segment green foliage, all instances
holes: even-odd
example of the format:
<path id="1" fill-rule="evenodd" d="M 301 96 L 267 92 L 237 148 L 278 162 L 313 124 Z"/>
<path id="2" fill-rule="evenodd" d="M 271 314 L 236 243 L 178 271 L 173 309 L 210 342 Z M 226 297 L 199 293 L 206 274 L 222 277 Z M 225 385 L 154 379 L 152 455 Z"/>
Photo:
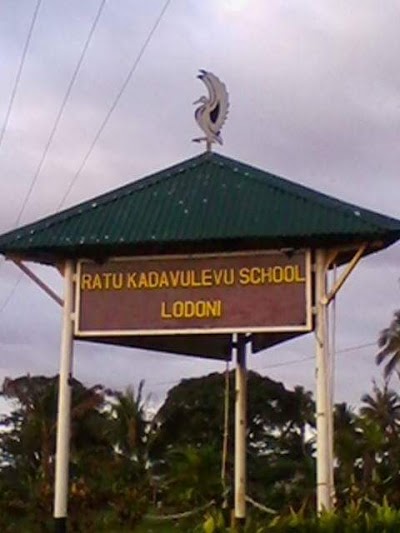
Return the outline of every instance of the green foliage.
<path id="1" fill-rule="evenodd" d="M 396 371 L 399 375 L 400 359 L 400 309 L 394 312 L 394 318 L 388 327 L 382 330 L 378 339 L 378 345 L 380 350 L 376 356 L 376 360 L 377 364 L 386 363 L 384 367 L 384 373 L 386 377 L 390 377 Z"/>
<path id="2" fill-rule="evenodd" d="M 226 531 L 226 528 L 224 518 L 221 512 L 213 510 L 215 511 L 207 514 L 204 522 L 202 527 L 204 533 L 222 533 Z"/>
<path id="3" fill-rule="evenodd" d="M 314 425 L 314 405 L 310 393 L 298 386 L 293 392 L 288 390 L 281 384 L 250 371 L 247 377 L 248 399 L 248 454 L 247 458 L 249 493 L 257 495 L 256 499 L 273 508 L 282 506 L 286 501 L 298 506 L 305 500 L 312 502 L 313 498 L 315 471 L 312 442 L 306 438 L 306 428 Z M 224 413 L 224 374 L 213 374 L 200 378 L 185 380 L 170 390 L 166 400 L 156 416 L 154 424 L 156 430 L 150 445 L 150 456 L 153 466 L 153 471 L 170 482 L 170 477 L 167 466 L 176 451 L 192 448 L 194 454 L 199 455 L 199 450 L 203 449 L 214 455 L 214 468 L 207 470 L 215 480 L 194 486 L 204 486 L 207 494 L 213 494 L 207 487 L 215 487 L 221 494 L 221 484 L 217 482 L 220 470 Z M 232 486 L 233 474 L 234 397 L 234 373 L 230 373 L 230 384 L 229 440 L 227 466 L 228 478 L 226 484 Z M 193 462 L 188 462 L 189 467 L 193 469 Z"/>
<path id="4" fill-rule="evenodd" d="M 115 394 L 99 386 L 87 388 L 74 379 L 72 385 L 70 481 L 69 518 L 73 531 L 108 531 L 122 523 L 132 527 L 138 523 L 146 510 L 149 499 L 149 479 L 143 475 L 143 466 L 137 459 L 139 452 L 132 458 L 116 451 L 123 436 L 121 430 L 116 441 L 114 431 L 116 424 L 113 408 L 117 408 L 125 399 L 121 393 Z M 2 424 L 4 428 L 0 435 L 0 531 L 48 531 L 51 526 L 53 496 L 57 397 L 57 377 L 50 378 L 25 376 L 14 380 L 5 380 L 2 395 L 14 402 L 15 408 L 10 415 L 3 417 Z M 106 396 L 112 400 L 111 404 L 106 402 Z M 136 420 L 140 414 L 135 412 Z M 127 396 L 130 402 L 130 391 Z"/>
<path id="5" fill-rule="evenodd" d="M 163 483 L 161 486 L 163 493 L 163 504 L 169 507 L 177 507 L 184 510 L 189 509 L 203 505 L 213 499 L 221 497 L 221 483 L 219 475 L 220 463 L 219 451 L 212 447 L 207 445 L 197 448 L 191 446 L 187 446 L 180 448 L 174 448 L 168 451 L 166 458 L 166 466 L 163 477 Z"/>
<path id="6" fill-rule="evenodd" d="M 303 510 L 297 513 L 292 510 L 289 514 L 279 516 L 274 518 L 268 523 L 262 523 L 261 519 L 258 524 L 254 523 L 248 531 L 260 533 L 335 533 L 394 533 L 400 531 L 400 511 L 389 506 L 386 500 L 380 505 L 375 504 L 370 507 L 368 511 L 361 511 L 361 509 L 351 505 L 339 512 L 335 513 L 334 512 L 324 513 L 319 517 L 313 516 L 309 517 L 304 514 Z"/>
<path id="7" fill-rule="evenodd" d="M 72 531 L 114 532 L 143 531 L 149 532 L 222 533 L 230 530 L 229 510 L 232 506 L 234 377 L 231 372 L 230 381 L 228 448 L 225 484 L 221 479 L 221 465 L 224 412 L 224 375 L 218 374 L 183 381 L 170 391 L 166 400 L 154 417 L 149 417 L 142 382 L 136 391 L 130 388 L 123 392 L 110 391 L 101 386 L 88 388 L 76 380 L 72 380 L 71 447 L 69 516 Z M 249 505 L 249 515 L 244 529 L 245 533 L 284 532 L 370 533 L 400 531 L 400 398 L 396 391 L 389 388 L 387 380 L 381 388 L 375 382 L 371 391 L 363 396 L 361 408 L 357 412 L 344 403 L 335 406 L 336 512 L 315 516 L 315 495 L 314 404 L 311 394 L 300 387 L 288 391 L 283 385 L 249 371 L 248 376 L 248 431 L 247 440 L 248 494 L 264 506 L 279 511 L 276 516 L 256 510 Z M 1 419 L 0 440 L 0 531 L 40 533 L 53 530 L 52 520 L 57 398 L 57 377 L 26 376 L 4 382 L 2 395 L 13 403 L 13 411 Z M 396 328 L 391 326 L 385 334 L 393 351 Z M 174 519 L 157 522 L 158 515 L 175 515 Z M 221 509 L 222 500 L 228 504 L 228 508 Z M 176 518 L 183 512 L 189 512 L 183 517 Z"/>

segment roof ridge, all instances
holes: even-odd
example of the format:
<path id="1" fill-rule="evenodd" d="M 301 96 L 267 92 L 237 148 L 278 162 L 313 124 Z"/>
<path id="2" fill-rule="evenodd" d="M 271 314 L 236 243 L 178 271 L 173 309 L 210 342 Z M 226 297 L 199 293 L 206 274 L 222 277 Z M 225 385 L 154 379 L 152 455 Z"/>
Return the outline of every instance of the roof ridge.
<path id="1" fill-rule="evenodd" d="M 237 170 L 233 169 L 233 171 L 238 173 L 245 177 L 264 184 L 267 182 L 264 177 L 255 175 L 252 172 L 267 174 L 272 180 L 283 182 L 291 188 L 296 188 L 300 190 L 299 192 L 285 189 L 283 184 L 275 183 L 267 183 L 271 188 L 289 195 L 304 201 L 308 201 L 318 207 L 328 211 L 332 210 L 345 216 L 352 220 L 354 215 L 358 219 L 363 212 L 369 215 L 390 221 L 397 222 L 397 220 L 390 216 L 381 214 L 375 211 L 351 203 L 319 191 L 318 192 L 305 185 L 300 184 L 286 178 L 247 164 L 219 154 L 213 154 L 218 156 L 211 161 L 218 166 L 218 159 L 222 159 L 222 161 L 237 167 Z M 380 229 L 380 225 L 376 222 L 372 220 L 364 221 L 364 222 L 376 228 Z M 244 171 L 241 167 L 245 167 L 250 170 Z M 306 193 L 310 194 L 307 197 Z"/>

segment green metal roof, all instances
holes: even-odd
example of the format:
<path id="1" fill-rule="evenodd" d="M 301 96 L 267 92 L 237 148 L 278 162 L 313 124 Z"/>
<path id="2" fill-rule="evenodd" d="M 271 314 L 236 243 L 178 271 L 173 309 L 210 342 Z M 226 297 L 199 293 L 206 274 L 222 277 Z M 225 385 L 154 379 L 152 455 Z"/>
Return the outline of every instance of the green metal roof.
<path id="1" fill-rule="evenodd" d="M 0 253 L 48 263 L 52 263 L 63 257 L 92 257 L 102 259 L 109 256 L 184 252 L 286 247 L 322 246 L 379 241 L 382 248 L 400 239 L 400 221 L 333 198 L 269 173 L 215 153 L 205 153 L 198 156 L 63 211 L 0 236 Z"/>

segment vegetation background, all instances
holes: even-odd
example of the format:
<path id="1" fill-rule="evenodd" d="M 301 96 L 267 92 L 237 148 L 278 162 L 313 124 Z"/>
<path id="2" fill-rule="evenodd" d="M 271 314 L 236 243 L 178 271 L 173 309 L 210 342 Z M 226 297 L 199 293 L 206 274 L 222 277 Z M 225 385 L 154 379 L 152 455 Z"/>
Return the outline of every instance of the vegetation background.
<path id="1" fill-rule="evenodd" d="M 70 493 L 69 516 L 72 532 L 170 531 L 203 531 L 207 533 L 226 531 L 232 501 L 233 469 L 234 375 L 231 371 L 229 375 L 229 417 L 226 462 L 222 465 L 226 376 L 216 373 L 200 378 L 184 380 L 170 390 L 164 402 L 155 414 L 150 415 L 142 381 L 137 390 L 115 391 L 100 385 L 88 388 L 75 379 L 72 384 Z M 315 404 L 311 393 L 300 387 L 289 390 L 282 384 L 253 372 L 248 372 L 248 497 L 251 504 L 246 530 L 261 533 L 265 531 L 400 531 L 400 398 L 398 391 L 400 352 L 400 311 L 396 311 L 391 324 L 379 335 L 377 363 L 384 365 L 382 386 L 374 382 L 370 391 L 365 393 L 357 410 L 344 403 L 335 405 L 335 452 L 336 512 L 315 517 Z M 3 381 L 2 394 L 11 404 L 11 413 L 2 417 L 0 433 L 0 530 L 6 532 L 43 532 L 52 530 L 52 514 L 58 377 L 28 376 Z"/>

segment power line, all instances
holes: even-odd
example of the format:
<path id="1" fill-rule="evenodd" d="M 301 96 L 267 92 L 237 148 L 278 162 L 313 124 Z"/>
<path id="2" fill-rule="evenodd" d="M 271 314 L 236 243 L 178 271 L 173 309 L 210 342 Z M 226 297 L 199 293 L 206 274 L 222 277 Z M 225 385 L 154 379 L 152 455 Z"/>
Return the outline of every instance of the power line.
<path id="1" fill-rule="evenodd" d="M 8 106 L 5 117 L 0 135 L 0 146 L 1 146 L 8 124 L 17 91 L 25 61 L 27 54 L 33 31 L 39 10 L 42 0 L 38 0 L 36 4 L 28 32 L 27 39 L 26 39 L 22 54 L 21 59 L 17 73 L 13 88 Z"/>
<path id="2" fill-rule="evenodd" d="M 110 118 L 118 104 L 140 62 L 158 27 L 172 0 L 167 0 L 143 44 L 126 77 L 111 106 L 105 116 L 87 152 L 84 157 L 82 162 L 72 179 L 67 189 L 58 206 L 57 211 L 60 210 L 79 177 L 87 162 L 95 146 Z"/>
<path id="3" fill-rule="evenodd" d="M 352 347 L 339 350 L 335 353 L 339 354 L 343 354 L 348 352 L 362 349 L 368 347 L 377 346 L 377 342 L 375 341 L 376 342 L 371 342 L 363 344 L 362 344 Z"/>
<path id="4" fill-rule="evenodd" d="M 290 366 L 294 364 L 297 364 L 305 362 L 309 360 L 315 359 L 315 355 L 312 355 L 298 359 L 289 361 L 282 363 L 278 363 L 264 366 L 259 368 L 255 368 L 257 371 L 286 366 Z M 337 351 L 336 353 L 340 355 L 353 351 L 357 351 L 367 347 L 376 346 L 376 342 L 368 342 L 370 343 L 361 344 L 353 346 L 348 347 Z M 192 378 L 183 378 L 179 380 L 167 381 L 157 382 L 152 385 L 157 387 L 167 385 L 177 384 L 184 379 L 195 379 L 197 378 Z"/>
<path id="5" fill-rule="evenodd" d="M 309 360 L 315 359 L 315 355 L 311 355 L 313 356 L 309 356 L 298 359 L 291 360 L 283 363 L 276 363 L 271 365 L 267 365 L 256 369 L 257 370 L 262 370 L 276 368 L 286 366 L 290 366 L 294 364 L 297 364 L 305 362 Z"/>
<path id="6" fill-rule="evenodd" d="M 302 363 L 315 358 L 315 356 L 313 355 L 298 359 L 289 361 L 265 366 L 257 369 L 257 370 L 261 370 L 286 366 L 289 366 L 295 364 Z M 367 347 L 376 346 L 376 342 L 371 342 L 362 344 L 350 347 L 337 351 L 336 354 L 340 356 L 344 354 L 352 351 L 356 351 Z"/>
<path id="7" fill-rule="evenodd" d="M 22 280 L 22 273 L 20 273 L 19 276 L 11 289 L 8 295 L 3 302 L 3 303 L 0 309 L 0 314 L 1 314 L 8 304 L 14 295 L 19 285 Z"/>
<path id="8" fill-rule="evenodd" d="M 21 219 L 25 209 L 41 171 L 61 119 L 70 95 L 82 65 L 85 56 L 105 5 L 106 0 L 101 0 L 100 4 L 92 24 L 87 38 L 84 45 L 63 99 L 49 136 L 41 158 L 37 167 L 26 195 L 21 206 L 20 210 L 13 227 L 17 227 Z M 9 294 L 4 301 L 0 309 L 0 314 L 2 313 L 14 295 L 22 279 L 22 272 L 19 276 L 12 287 Z M 42 0 L 38 0 L 38 2 L 30 29 L 30 33 L 26 42 L 29 44 L 30 37 L 40 4 Z M 23 62 L 22 60 L 20 68 L 17 78 L 19 80 Z M 27 45 L 25 45 L 23 60 L 26 55 Z M 15 97 L 17 83 L 13 92 Z M 5 127 L 2 131 L 4 135 Z M 13 101 L 14 97 L 12 97 L 11 102 Z M 8 107 L 11 111 L 11 106 Z"/>
<path id="9" fill-rule="evenodd" d="M 172 0 L 167 0 L 149 33 L 140 50 L 126 78 L 101 124 L 77 172 L 73 177 L 67 190 L 57 208 L 57 212 L 60 210 L 82 171 L 100 136 L 108 122 L 118 103 L 138 66 L 160 23 Z M 38 176 L 53 138 L 67 100 L 81 65 L 84 56 L 103 8 L 105 0 L 100 5 L 100 6 L 79 61 L 69 86 L 60 111 L 57 117 L 44 152 L 27 195 L 18 216 L 17 223 L 18 224 Z M 15 293 L 18 286 L 21 280 L 22 275 L 20 275 L 0 309 L 0 313 L 4 310 Z"/>
<path id="10" fill-rule="evenodd" d="M 106 2 L 106 0 L 101 0 L 98 10 L 92 24 L 87 38 L 82 50 L 78 61 L 68 86 L 61 105 L 52 128 L 45 147 L 41 158 L 35 172 L 29 188 L 21 207 L 15 223 L 16 227 L 19 223 L 32 193 L 44 163 L 58 127 L 68 100 L 84 59 Z"/>
<path id="11" fill-rule="evenodd" d="M 20 62 L 12 91 L 0 135 L 0 147 L 1 147 L 8 124 L 11 113 L 18 88 L 21 77 L 27 54 L 40 7 L 42 0 L 37 0 L 29 28 L 28 33 L 22 53 Z M 0 313 L 4 310 L 15 293 L 23 275 L 21 273 L 11 290 L 9 294 L 4 301 L 0 309 Z"/>

